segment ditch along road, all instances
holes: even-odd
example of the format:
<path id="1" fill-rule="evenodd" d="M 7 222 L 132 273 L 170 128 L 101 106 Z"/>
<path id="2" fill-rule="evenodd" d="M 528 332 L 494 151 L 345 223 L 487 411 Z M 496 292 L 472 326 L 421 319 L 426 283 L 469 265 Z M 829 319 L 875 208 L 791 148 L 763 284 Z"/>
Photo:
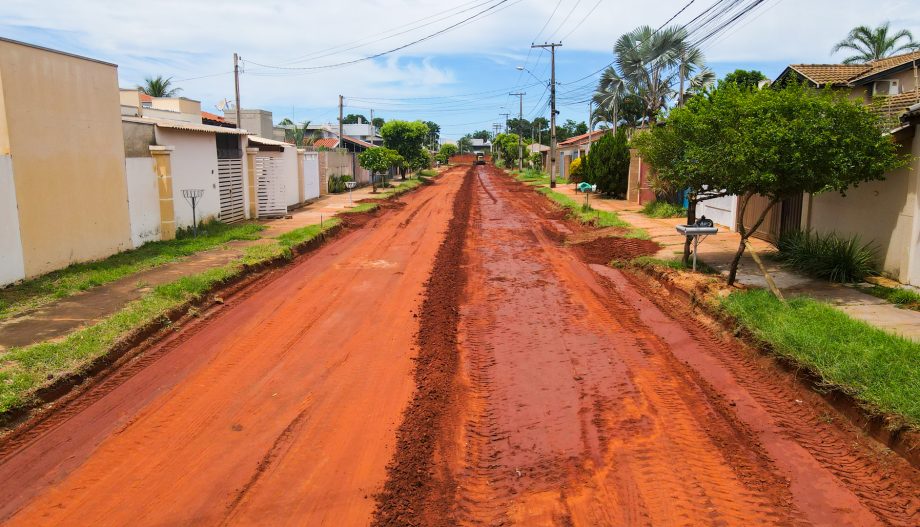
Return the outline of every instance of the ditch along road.
<path id="1" fill-rule="evenodd" d="M 200 327 L 184 329 L 149 353 L 157 359 L 114 375 L 113 387 L 103 382 L 28 434 L 0 445 L 0 523 L 15 525 L 587 525 L 919 525 L 920 478 L 912 466 L 864 437 L 818 397 L 733 340 L 710 331 L 681 300 L 647 280 L 599 264 L 651 250 L 646 242 L 613 238 L 591 240 L 596 233 L 568 221 L 542 197 L 492 167 L 458 167 L 361 229 L 351 230 L 274 277 L 232 299 Z"/>

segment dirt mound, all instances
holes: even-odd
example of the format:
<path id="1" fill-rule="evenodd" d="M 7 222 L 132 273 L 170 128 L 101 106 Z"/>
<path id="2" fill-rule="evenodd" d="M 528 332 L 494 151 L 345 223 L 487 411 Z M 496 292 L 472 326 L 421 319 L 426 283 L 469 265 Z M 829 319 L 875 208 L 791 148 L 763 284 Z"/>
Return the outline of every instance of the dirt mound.
<path id="1" fill-rule="evenodd" d="M 642 256 L 654 255 L 660 248 L 659 244 L 653 241 L 630 238 L 614 237 L 605 237 L 582 243 L 573 246 L 587 263 L 606 265 L 614 260 L 627 260 Z"/>

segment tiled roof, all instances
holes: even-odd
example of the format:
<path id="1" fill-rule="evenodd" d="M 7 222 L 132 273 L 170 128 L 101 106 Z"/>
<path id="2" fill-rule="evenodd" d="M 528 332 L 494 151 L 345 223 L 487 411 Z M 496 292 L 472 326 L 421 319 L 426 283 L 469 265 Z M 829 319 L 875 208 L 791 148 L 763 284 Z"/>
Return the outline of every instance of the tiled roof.
<path id="1" fill-rule="evenodd" d="M 371 148 L 377 145 L 349 136 L 343 136 L 346 141 L 368 148 Z"/>
<path id="2" fill-rule="evenodd" d="M 568 139 L 557 144 L 558 147 L 577 145 L 582 143 L 587 142 L 589 133 L 585 133 L 577 136 L 574 136 Z M 607 130 L 598 130 L 591 133 L 593 140 L 603 135 L 609 131 Z"/>
<path id="3" fill-rule="evenodd" d="M 910 92 L 895 95 L 875 97 L 869 107 L 872 112 L 883 118 L 890 127 L 896 126 L 902 114 L 906 113 L 911 106 L 920 102 L 920 98 L 916 92 Z"/>
<path id="4" fill-rule="evenodd" d="M 141 93 L 140 91 L 139 96 L 141 102 L 152 102 L 153 97 L 142 92 Z"/>
<path id="5" fill-rule="evenodd" d="M 225 118 L 222 116 L 217 115 L 209 112 L 202 111 L 201 114 L 202 119 L 205 119 L 215 121 L 224 122 Z"/>
<path id="6" fill-rule="evenodd" d="M 795 64 L 788 66 L 792 69 L 818 85 L 830 84 L 835 85 L 846 85 L 855 83 L 862 79 L 866 78 L 920 59 L 920 51 L 897 55 L 864 64 Z"/>
<path id="7" fill-rule="evenodd" d="M 313 146 L 317 148 L 326 148 L 333 149 L 337 147 L 339 142 L 338 138 L 332 137 L 330 138 L 324 138 L 318 139 L 313 142 Z"/>

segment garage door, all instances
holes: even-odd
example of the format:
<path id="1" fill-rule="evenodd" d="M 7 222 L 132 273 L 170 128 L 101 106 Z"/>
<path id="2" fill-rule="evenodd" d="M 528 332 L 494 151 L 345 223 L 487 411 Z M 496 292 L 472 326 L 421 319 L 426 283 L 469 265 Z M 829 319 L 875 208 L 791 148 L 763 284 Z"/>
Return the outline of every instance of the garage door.
<path id="1" fill-rule="evenodd" d="M 284 183 L 281 177 L 281 159 L 273 156 L 260 156 L 255 158 L 255 169 L 257 181 L 257 192 L 258 218 L 264 218 L 281 217 L 287 214 L 287 209 Z"/>
<path id="2" fill-rule="evenodd" d="M 245 220 L 243 186 L 242 159 L 218 159 L 218 170 L 220 201 L 220 220 L 225 223 L 233 223 Z"/>

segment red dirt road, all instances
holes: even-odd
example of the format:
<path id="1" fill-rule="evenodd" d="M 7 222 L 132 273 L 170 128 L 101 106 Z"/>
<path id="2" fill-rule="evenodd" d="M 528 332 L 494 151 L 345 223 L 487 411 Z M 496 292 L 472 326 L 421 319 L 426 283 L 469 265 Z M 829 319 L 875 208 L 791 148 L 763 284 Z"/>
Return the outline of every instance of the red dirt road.
<path id="1" fill-rule="evenodd" d="M 819 398 L 794 384 L 738 345 L 719 340 L 695 320 L 688 307 L 652 285 L 608 267 L 589 263 L 598 251 L 564 247 L 563 238 L 582 228 L 564 222 L 538 195 L 489 167 L 478 169 L 464 262 L 465 280 L 458 324 L 460 364 L 450 410 L 442 416 L 440 444 L 430 462 L 429 496 L 421 513 L 388 514 L 385 519 L 432 525 L 561 525 L 565 526 L 700 525 L 806 525 L 851 526 L 920 524 L 920 477 L 905 461 L 863 439 Z"/>
<path id="2" fill-rule="evenodd" d="M 0 519 L 6 525 L 362 525 L 368 522 L 395 445 L 395 430 L 414 389 L 412 372 L 418 304 L 451 214 L 451 204 L 467 168 L 459 168 L 439 179 L 437 184 L 403 198 L 406 206 L 374 220 L 362 230 L 350 231 L 237 301 L 229 299 L 224 311 L 198 331 L 161 344 L 160 358 L 140 370 L 127 368 L 121 379 L 84 394 L 79 408 L 52 417 L 33 437 L 4 449 L 0 465 Z"/>

